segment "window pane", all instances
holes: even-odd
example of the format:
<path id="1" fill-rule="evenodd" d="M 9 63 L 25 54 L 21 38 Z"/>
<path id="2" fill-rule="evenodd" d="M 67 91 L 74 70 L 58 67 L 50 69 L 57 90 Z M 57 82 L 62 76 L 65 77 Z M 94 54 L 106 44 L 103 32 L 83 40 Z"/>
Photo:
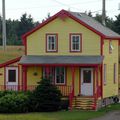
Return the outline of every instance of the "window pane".
<path id="1" fill-rule="evenodd" d="M 47 46 L 48 44 L 47 50 L 52 51 L 56 50 L 56 35 L 48 35 L 47 38 L 47 43 L 48 41 Z"/>
<path id="2" fill-rule="evenodd" d="M 80 35 L 72 35 L 71 39 L 72 37 L 71 41 L 71 45 L 72 43 L 71 48 L 72 46 L 71 50 L 75 51 L 79 51 L 80 49 Z"/>
<path id="3" fill-rule="evenodd" d="M 43 78 L 47 78 L 48 77 L 51 80 L 52 83 L 54 83 L 54 67 L 49 67 L 49 68 L 43 67 Z M 47 69 L 49 70 L 47 71 Z M 47 73 L 48 72 L 48 73 Z"/>
<path id="4" fill-rule="evenodd" d="M 16 70 L 9 70 L 8 73 L 8 82 L 16 82 Z"/>
<path id="5" fill-rule="evenodd" d="M 56 67 L 56 83 L 65 83 L 65 68 L 63 67 Z"/>
<path id="6" fill-rule="evenodd" d="M 83 73 L 83 83 L 91 83 L 91 70 L 84 70 Z"/>

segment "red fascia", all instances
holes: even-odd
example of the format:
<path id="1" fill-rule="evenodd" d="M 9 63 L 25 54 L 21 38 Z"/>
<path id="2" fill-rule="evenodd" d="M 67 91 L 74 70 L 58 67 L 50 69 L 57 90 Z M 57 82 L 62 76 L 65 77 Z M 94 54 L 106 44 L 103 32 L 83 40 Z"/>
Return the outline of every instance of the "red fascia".
<path id="1" fill-rule="evenodd" d="M 56 14 L 51 17 L 42 23 L 40 24 L 32 30 L 28 32 L 22 36 L 23 43 L 25 46 L 25 52 L 27 55 L 26 50 L 27 49 L 26 38 L 27 36 L 33 33 L 44 26 L 58 17 L 64 19 L 68 16 L 69 17 L 77 22 L 81 24 L 92 31 L 104 38 L 111 39 L 119 39 L 120 41 L 120 38 L 118 37 L 112 37 L 106 36 L 92 27 L 88 25 L 74 16 L 69 12 L 65 10 L 62 10 L 60 11 Z"/>
<path id="2" fill-rule="evenodd" d="M 105 36 L 103 34 L 98 31 L 97 31 L 93 28 L 88 25 L 82 21 L 81 21 L 74 16 L 72 14 L 65 10 L 62 10 L 60 11 L 56 14 L 51 17 L 42 23 L 40 24 L 32 30 L 28 32 L 22 36 L 23 44 L 26 45 L 26 37 L 31 34 L 38 30 L 39 29 L 47 24 L 55 19 L 55 18 L 60 17 L 60 19 L 63 15 L 63 17 L 67 17 L 67 16 L 71 18 L 84 26 L 91 30 L 99 35 L 103 36 L 104 38 Z"/>
<path id="3" fill-rule="evenodd" d="M 100 47 L 101 51 L 101 56 L 103 56 L 103 51 L 104 39 L 105 38 L 101 37 L 100 45 L 101 43 Z"/>
<path id="4" fill-rule="evenodd" d="M 31 34 L 38 30 L 39 29 L 47 24 L 52 21 L 59 16 L 62 17 L 60 16 L 65 15 L 65 10 L 62 10 L 60 11 L 56 14 L 49 18 L 47 20 L 40 24 L 32 30 L 26 33 L 22 36 L 23 43 L 25 46 L 26 42 L 26 37 Z"/>
<path id="5" fill-rule="evenodd" d="M 16 62 L 20 60 L 21 57 L 19 57 L 14 59 L 13 59 L 4 63 L 0 64 L 0 68 L 7 66 Z"/>
<path id="6" fill-rule="evenodd" d="M 101 96 L 103 99 L 103 62 L 102 62 L 100 70 L 100 75 L 101 77 L 100 76 L 101 80 Z M 101 56 L 103 56 L 103 51 L 104 39 L 105 38 L 101 37 Z"/>
<path id="7" fill-rule="evenodd" d="M 111 40 L 115 39 L 113 40 L 120 40 L 120 37 L 112 37 L 106 36 L 105 39 Z"/>

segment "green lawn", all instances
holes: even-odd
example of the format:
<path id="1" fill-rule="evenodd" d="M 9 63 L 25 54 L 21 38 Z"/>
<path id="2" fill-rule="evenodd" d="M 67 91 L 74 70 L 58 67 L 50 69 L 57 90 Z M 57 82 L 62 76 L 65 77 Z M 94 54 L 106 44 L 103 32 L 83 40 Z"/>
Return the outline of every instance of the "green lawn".
<path id="1" fill-rule="evenodd" d="M 14 59 L 23 55 L 24 53 L 24 47 L 22 46 L 8 46 L 7 45 L 6 50 L 5 52 L 2 48 L 2 46 L 0 46 L 0 64 L 6 62 L 6 61 Z"/>
<path id="2" fill-rule="evenodd" d="M 70 111 L 64 111 L 44 113 L 35 113 L 19 114 L 0 114 L 0 120 L 86 120 L 97 117 L 101 116 L 110 111 L 115 110 L 120 110 L 120 104 L 115 104 L 117 105 L 112 105 L 102 109 L 98 111 L 80 111 L 76 110 Z"/>

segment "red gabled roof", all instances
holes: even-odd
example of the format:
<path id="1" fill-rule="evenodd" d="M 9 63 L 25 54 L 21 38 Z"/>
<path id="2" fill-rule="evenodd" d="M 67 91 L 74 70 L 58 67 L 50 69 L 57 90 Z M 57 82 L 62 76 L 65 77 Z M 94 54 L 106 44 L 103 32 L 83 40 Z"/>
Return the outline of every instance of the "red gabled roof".
<path id="1" fill-rule="evenodd" d="M 17 58 L 10 60 L 4 63 L 0 64 L 0 68 L 7 66 L 14 63 L 19 61 L 21 57 L 17 57 Z"/>
<path id="2" fill-rule="evenodd" d="M 81 24 L 92 31 L 104 38 L 107 38 L 105 39 L 109 38 L 109 36 L 105 36 L 104 34 L 100 32 L 95 29 L 93 28 L 95 27 L 92 27 L 87 24 L 83 21 L 79 19 L 73 15 L 69 12 L 65 10 L 62 10 L 60 11 L 56 14 L 49 18 L 47 20 L 40 24 L 32 30 L 28 32 L 22 36 L 23 44 L 26 45 L 26 37 L 33 33 L 44 26 L 58 17 L 63 18 L 67 16 L 68 17 L 69 17 L 77 22 Z M 112 38 L 115 39 L 120 39 L 120 38 L 116 37 Z"/>

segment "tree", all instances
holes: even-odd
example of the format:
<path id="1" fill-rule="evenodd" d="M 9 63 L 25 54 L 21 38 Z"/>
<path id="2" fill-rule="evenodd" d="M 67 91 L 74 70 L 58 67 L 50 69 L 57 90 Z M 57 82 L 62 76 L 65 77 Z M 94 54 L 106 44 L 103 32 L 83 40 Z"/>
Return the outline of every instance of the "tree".
<path id="1" fill-rule="evenodd" d="M 46 78 L 43 78 L 38 84 L 37 88 L 33 91 L 33 93 L 31 97 L 31 104 L 33 107 L 31 108 L 35 110 L 32 111 L 38 111 L 36 112 L 41 111 L 55 111 L 59 109 L 60 109 L 61 101 L 61 94 L 60 90 L 58 90 L 56 86 L 52 85 L 50 79 Z"/>
<path id="2" fill-rule="evenodd" d="M 114 21 L 113 19 L 108 17 L 107 15 L 105 19 L 106 25 L 106 27 L 111 28 L 109 29 L 115 30 L 113 29 L 114 27 L 114 23 L 113 25 Z M 95 18 L 94 16 L 95 20 L 96 20 L 102 24 L 102 15 L 98 14 L 96 14 Z"/>
<path id="3" fill-rule="evenodd" d="M 26 13 L 22 15 L 20 19 L 20 21 L 18 25 L 17 34 L 18 40 L 21 40 L 21 36 L 30 30 L 34 28 L 33 17 L 32 19 L 31 15 L 27 15 Z"/>
<path id="4" fill-rule="evenodd" d="M 114 22 L 114 31 L 118 33 L 119 35 L 120 33 L 120 13 L 119 15 L 114 17 L 116 17 L 116 20 Z"/>

